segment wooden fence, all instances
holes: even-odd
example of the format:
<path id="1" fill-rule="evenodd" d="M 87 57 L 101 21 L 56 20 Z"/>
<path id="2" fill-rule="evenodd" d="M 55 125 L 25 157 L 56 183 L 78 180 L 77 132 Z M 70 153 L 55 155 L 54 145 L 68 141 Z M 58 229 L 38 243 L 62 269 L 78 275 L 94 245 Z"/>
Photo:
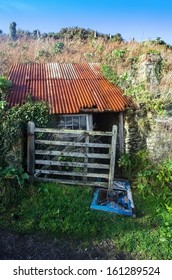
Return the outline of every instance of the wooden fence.
<path id="1" fill-rule="evenodd" d="M 115 161 L 116 149 L 117 127 L 114 125 L 111 132 L 90 131 L 76 130 L 61 130 L 46 128 L 36 128 L 33 122 L 29 122 L 28 125 L 27 170 L 32 179 L 40 181 L 50 181 L 59 183 L 90 186 L 97 186 L 111 188 L 114 177 Z"/>

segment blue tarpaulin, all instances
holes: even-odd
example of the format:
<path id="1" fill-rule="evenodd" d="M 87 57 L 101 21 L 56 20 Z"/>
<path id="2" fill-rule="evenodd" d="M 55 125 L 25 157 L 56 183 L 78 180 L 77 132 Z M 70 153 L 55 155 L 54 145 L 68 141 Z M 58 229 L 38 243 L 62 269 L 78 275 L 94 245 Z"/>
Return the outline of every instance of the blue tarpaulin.
<path id="1" fill-rule="evenodd" d="M 108 189 L 98 188 L 95 190 L 93 199 L 90 208 L 92 209 L 110 212 L 135 217 L 134 205 L 131 190 L 130 184 L 128 180 L 121 179 L 117 179 L 113 181 L 113 185 L 111 189 L 110 190 Z"/>

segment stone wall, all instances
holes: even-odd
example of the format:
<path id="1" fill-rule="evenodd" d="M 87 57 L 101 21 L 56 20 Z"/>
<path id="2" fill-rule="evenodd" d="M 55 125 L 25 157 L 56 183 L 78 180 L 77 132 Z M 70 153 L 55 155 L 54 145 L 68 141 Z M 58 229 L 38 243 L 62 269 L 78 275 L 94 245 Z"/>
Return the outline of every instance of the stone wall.
<path id="1" fill-rule="evenodd" d="M 151 131 L 146 139 L 147 143 L 147 147 L 150 153 L 152 159 L 157 159 L 168 158 L 172 158 L 172 118 L 167 118 L 169 119 L 159 120 L 157 119 L 152 127 Z"/>
<path id="2" fill-rule="evenodd" d="M 134 153 L 142 149 L 148 149 L 150 153 L 150 157 L 154 160 L 158 160 L 159 159 L 172 157 L 172 118 L 162 119 L 157 119 L 153 120 L 150 115 L 140 111 L 137 110 L 133 111 L 127 111 L 125 118 L 125 149 L 126 153 Z"/>
<path id="3" fill-rule="evenodd" d="M 170 109 L 169 112 L 169 118 L 160 119 L 153 119 L 152 115 L 143 111 L 143 109 L 138 110 L 127 110 L 125 117 L 125 151 L 128 153 L 133 153 L 141 149 L 148 149 L 150 153 L 151 159 L 157 159 L 172 156 L 172 117 L 170 117 Z M 162 67 L 162 58 L 160 54 L 151 52 L 143 55 L 140 60 L 135 78 L 134 83 L 138 84 L 142 82 L 147 82 L 148 90 L 159 96 L 165 95 L 160 86 Z"/>
<path id="4" fill-rule="evenodd" d="M 139 150 L 142 149 L 146 148 L 146 141 L 145 132 L 141 125 L 141 121 L 144 120 L 144 112 L 136 110 L 129 110 L 126 112 L 125 119 L 125 127 L 124 125 L 125 131 L 125 149 L 126 153 L 134 153 Z"/>
<path id="5" fill-rule="evenodd" d="M 134 83 L 137 84 L 144 82 L 146 82 L 149 90 L 152 92 L 158 94 L 156 95 L 160 95 L 161 94 L 160 89 L 160 83 L 162 76 L 162 70 L 163 60 L 160 54 L 148 53 L 141 56 L 140 55 L 140 60 L 138 64 L 138 68 L 135 74 L 135 76 Z"/>

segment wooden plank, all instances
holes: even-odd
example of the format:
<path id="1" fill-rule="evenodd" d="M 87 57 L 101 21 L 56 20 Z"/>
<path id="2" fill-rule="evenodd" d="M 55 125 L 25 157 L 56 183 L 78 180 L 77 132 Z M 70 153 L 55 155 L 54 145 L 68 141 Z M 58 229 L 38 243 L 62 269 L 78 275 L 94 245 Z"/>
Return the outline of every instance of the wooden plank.
<path id="1" fill-rule="evenodd" d="M 117 126 L 115 125 L 113 125 L 112 132 L 111 150 L 111 156 L 110 163 L 109 176 L 108 189 L 111 190 L 112 190 L 113 182 L 114 178 L 115 166 L 116 148 L 117 131 Z"/>
<path id="2" fill-rule="evenodd" d="M 89 143 L 77 142 L 61 141 L 45 140 L 37 140 L 36 138 L 35 143 L 37 144 L 41 144 L 57 146 L 64 146 L 81 147 L 89 147 L 106 148 L 110 148 L 111 146 L 110 144 L 98 143 Z"/>
<path id="3" fill-rule="evenodd" d="M 87 186 L 85 187 L 89 186 L 93 186 L 98 187 L 108 188 L 108 184 L 105 182 L 88 182 L 88 180 L 86 185 L 83 181 L 71 180 L 67 180 L 59 179 L 47 178 L 35 177 L 35 181 L 51 182 L 63 184 L 68 185 L 74 185 Z"/>
<path id="4" fill-rule="evenodd" d="M 27 133 L 28 137 L 27 135 L 27 171 L 30 176 L 30 180 L 32 184 L 34 174 L 35 172 L 35 149 L 34 134 L 35 124 L 32 122 L 28 122 Z"/>
<path id="5" fill-rule="evenodd" d="M 93 158 L 106 159 L 110 159 L 110 154 L 103 154 L 89 153 L 85 154 L 87 153 L 70 152 L 57 151 L 45 150 L 35 150 L 35 154 L 38 155 L 44 155 L 61 156 L 69 157 L 86 158 Z"/>
<path id="6" fill-rule="evenodd" d="M 112 132 L 93 131 L 73 130 L 64 130 L 45 128 L 34 128 L 34 132 L 39 133 L 50 133 L 59 134 L 62 139 L 63 135 L 67 137 L 74 142 L 66 141 L 55 140 L 50 140 L 36 139 L 34 144 L 38 144 L 60 146 L 64 146 L 64 151 L 55 150 L 55 146 L 53 151 L 49 150 L 48 147 L 44 150 L 38 149 L 32 153 L 32 173 L 34 170 L 34 179 L 41 181 L 47 181 L 59 183 L 66 184 L 89 186 L 97 186 L 111 189 L 114 177 L 115 160 L 116 150 L 116 145 L 117 127 L 113 126 Z M 112 137 L 111 144 L 107 143 L 89 143 L 89 136 L 103 136 Z M 81 172 L 56 170 L 47 169 L 51 166 L 81 168 Z M 84 162 L 58 161 L 55 157 L 60 156 L 75 158 L 83 158 Z M 88 158 L 106 159 L 110 159 L 110 164 L 88 163 Z M 110 153 L 109 151 L 101 153 L 90 153 L 89 148 L 94 147 L 101 149 L 102 148 L 110 149 Z M 82 180 L 76 180 L 56 178 L 48 178 L 50 176 L 47 175 L 65 176 L 69 178 L 68 176 L 80 177 Z M 79 147 L 83 148 L 85 152 L 77 152 L 73 151 L 69 152 L 66 151 L 65 147 Z M 35 155 L 41 155 L 54 156 L 54 159 L 54 160 L 35 159 Z M 105 174 L 105 171 L 101 174 L 94 172 L 94 169 L 98 171 L 101 169 L 107 170 L 108 174 Z M 101 182 L 97 182 L 97 178 L 104 179 L 108 180 L 108 183 Z M 42 167 L 36 169 L 34 164 L 38 165 L 42 165 Z M 93 172 L 89 173 L 89 169 L 93 169 Z M 46 178 L 41 178 L 44 174 Z M 87 180 L 89 177 L 91 181 Z M 33 146 L 32 150 L 35 148 Z M 32 133 L 29 135 L 32 136 Z"/>
<path id="7" fill-rule="evenodd" d="M 75 162 L 64 162 L 49 160 L 35 160 L 35 164 L 47 165 L 60 166 L 78 167 L 86 167 L 86 164 L 85 163 Z M 109 169 L 110 165 L 108 164 L 89 163 L 87 165 L 88 168 L 103 169 Z"/>
<path id="8" fill-rule="evenodd" d="M 98 136 L 110 136 L 108 137 L 112 136 L 112 132 L 93 131 L 92 129 L 92 131 L 76 130 L 66 130 L 60 129 L 62 130 L 47 128 L 35 128 L 35 132 L 47 133 L 60 134 L 66 134 L 70 136 L 75 135 L 73 136 L 80 134 L 78 135 L 84 136 L 89 135 L 89 136 L 93 135 Z"/>
<path id="9" fill-rule="evenodd" d="M 82 176 L 96 178 L 102 178 L 107 179 L 109 178 L 109 174 L 104 174 L 100 173 L 102 174 L 96 173 L 87 173 L 87 174 L 83 172 L 71 172 L 63 171 L 49 170 L 35 169 L 35 176 L 39 176 L 41 174 L 58 175 L 73 176 L 84 177 Z"/>
<path id="10" fill-rule="evenodd" d="M 85 151 L 86 157 L 84 157 L 84 162 L 86 165 L 86 167 L 84 167 L 84 173 L 87 174 L 88 170 L 87 164 L 88 166 L 88 160 L 89 148 L 87 147 L 85 147 Z M 89 142 L 89 138 L 88 134 L 85 138 L 85 144 L 88 144 Z M 83 178 L 83 182 L 86 183 L 87 182 L 87 178 L 85 175 Z"/>
<path id="11" fill-rule="evenodd" d="M 124 153 L 124 118 L 123 114 L 125 113 L 121 112 L 119 114 L 119 150 L 120 154 Z"/>

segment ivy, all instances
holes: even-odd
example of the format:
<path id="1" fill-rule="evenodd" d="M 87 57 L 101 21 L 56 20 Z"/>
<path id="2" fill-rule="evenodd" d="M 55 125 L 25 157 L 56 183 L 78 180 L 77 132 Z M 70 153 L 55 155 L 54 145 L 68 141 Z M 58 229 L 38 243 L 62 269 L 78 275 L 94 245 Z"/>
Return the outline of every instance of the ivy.
<path id="1" fill-rule="evenodd" d="M 155 116 L 166 116 L 167 114 L 167 109 L 166 111 L 167 106 L 171 105 L 171 100 L 168 99 L 170 98 L 165 97 L 157 96 L 157 94 L 148 90 L 147 82 L 143 82 L 139 84 L 133 84 L 132 77 L 131 75 L 126 72 L 119 76 L 116 71 L 114 71 L 112 67 L 108 65 L 104 64 L 101 68 L 102 75 L 110 81 L 124 90 L 124 94 L 130 98 L 132 98 L 133 102 L 137 108 L 142 109 L 145 111 L 150 112 Z"/>
<path id="2" fill-rule="evenodd" d="M 166 116 L 167 114 L 166 107 L 169 103 L 171 101 L 166 98 L 158 97 L 156 93 L 150 92 L 147 88 L 146 84 L 143 82 L 138 85 L 133 85 L 129 87 L 125 90 L 125 95 L 132 98 L 137 107 L 142 108 L 148 112 L 150 112 L 155 116 Z"/>
<path id="3" fill-rule="evenodd" d="M 48 106 L 45 102 L 41 101 L 34 102 L 29 95 L 26 100 L 22 105 L 18 105 L 14 107 L 10 108 L 7 107 L 6 96 L 12 84 L 4 77 L 0 77 L 0 140 L 1 138 L 0 147 L 0 166 L 3 167 L 7 166 L 6 159 L 7 154 L 13 149 L 14 145 L 15 146 L 26 130 L 28 121 L 34 121 L 37 126 L 45 126 L 48 119 L 48 114 L 49 110 Z"/>
<path id="4" fill-rule="evenodd" d="M 37 126 L 45 126 L 46 122 L 47 122 L 48 112 L 48 107 L 46 103 L 42 101 L 36 102 L 29 100 L 31 101 L 28 101 L 24 104 L 20 106 L 16 106 L 1 113 L 0 128 L 0 139 L 1 137 L 0 150 L 1 155 L 0 160 L 0 166 L 4 165 L 5 161 L 6 155 L 12 148 L 22 136 L 23 133 L 26 132 L 27 125 L 28 121 L 34 121 Z"/>
<path id="5" fill-rule="evenodd" d="M 6 94 L 7 94 L 9 90 L 12 85 L 11 81 L 7 80 L 6 77 L 2 76 L 0 76 L 0 102 L 5 101 L 4 98 L 5 100 Z"/>

